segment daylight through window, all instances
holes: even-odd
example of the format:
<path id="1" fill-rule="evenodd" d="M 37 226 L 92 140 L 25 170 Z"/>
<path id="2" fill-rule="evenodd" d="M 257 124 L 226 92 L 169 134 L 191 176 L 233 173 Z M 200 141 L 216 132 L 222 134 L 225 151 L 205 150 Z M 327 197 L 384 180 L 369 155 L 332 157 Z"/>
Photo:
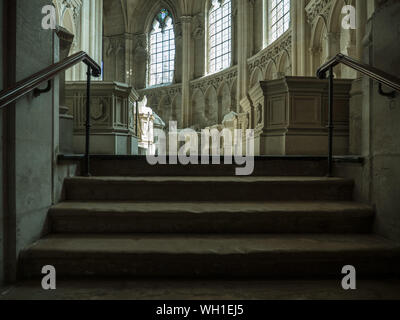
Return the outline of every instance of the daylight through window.
<path id="1" fill-rule="evenodd" d="M 149 38 L 150 47 L 149 76 L 149 86 L 172 83 L 174 75 L 175 61 L 175 39 L 172 15 L 167 9 L 162 9 L 156 17 L 153 23 Z"/>

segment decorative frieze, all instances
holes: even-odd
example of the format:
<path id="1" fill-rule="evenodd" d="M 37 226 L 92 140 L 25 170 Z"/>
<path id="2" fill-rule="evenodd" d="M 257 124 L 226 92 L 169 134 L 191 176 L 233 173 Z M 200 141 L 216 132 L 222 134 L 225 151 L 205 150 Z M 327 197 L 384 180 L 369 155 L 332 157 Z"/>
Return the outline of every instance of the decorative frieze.
<path id="1" fill-rule="evenodd" d="M 311 0 L 305 9 L 306 11 L 307 16 L 307 20 L 309 24 L 314 24 L 314 23 L 317 19 L 319 16 L 323 16 L 327 21 L 327 18 L 332 6 L 332 0 Z"/>
<path id="2" fill-rule="evenodd" d="M 193 80 L 191 83 L 191 90 L 193 91 L 197 89 L 201 89 L 204 93 L 208 87 L 213 86 L 217 89 L 219 87 L 221 83 L 226 82 L 230 86 L 237 78 L 237 66 L 234 66 L 221 72 L 211 75 L 206 76 L 199 79 Z"/>
<path id="3" fill-rule="evenodd" d="M 248 60 L 248 64 L 250 73 L 257 67 L 260 67 L 261 69 L 265 69 L 271 60 L 276 62 L 277 58 L 281 56 L 285 52 L 290 56 L 292 45 L 292 38 L 291 29 L 289 29 L 284 35 L 272 44 Z"/>

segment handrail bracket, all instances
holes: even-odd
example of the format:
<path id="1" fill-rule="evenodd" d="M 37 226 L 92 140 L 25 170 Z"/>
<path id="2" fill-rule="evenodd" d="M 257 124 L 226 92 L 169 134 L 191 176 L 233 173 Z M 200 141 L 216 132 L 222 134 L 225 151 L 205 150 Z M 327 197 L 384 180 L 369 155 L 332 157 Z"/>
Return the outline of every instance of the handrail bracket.
<path id="1" fill-rule="evenodd" d="M 397 92 L 396 91 L 386 92 L 383 90 L 383 86 L 382 83 L 379 83 L 378 91 L 380 95 L 393 99 L 396 98 L 397 94 Z"/>
<path id="2" fill-rule="evenodd" d="M 39 97 L 41 94 L 46 93 L 50 91 L 52 87 L 51 80 L 48 80 L 47 85 L 48 86 L 44 89 L 36 88 L 33 90 L 33 93 L 34 97 Z"/>

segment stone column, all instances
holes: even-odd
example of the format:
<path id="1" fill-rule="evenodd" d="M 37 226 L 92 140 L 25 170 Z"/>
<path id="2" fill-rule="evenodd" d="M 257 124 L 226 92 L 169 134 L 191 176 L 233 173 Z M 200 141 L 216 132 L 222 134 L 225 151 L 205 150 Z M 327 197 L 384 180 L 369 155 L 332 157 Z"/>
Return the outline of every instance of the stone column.
<path id="1" fill-rule="evenodd" d="M 182 30 L 182 87 L 182 123 L 184 127 L 190 126 L 191 117 L 190 96 L 190 89 L 192 52 L 192 39 L 191 35 L 192 25 L 192 16 L 181 16 Z"/>
<path id="2" fill-rule="evenodd" d="M 328 56 L 327 59 L 329 59 L 333 57 L 338 53 L 339 53 L 338 43 L 339 39 L 338 38 L 338 34 L 334 32 L 330 32 L 326 34 L 327 48 L 327 52 Z"/>
<path id="3" fill-rule="evenodd" d="M 238 26 L 240 26 L 238 29 L 238 45 L 237 49 L 238 55 L 238 67 L 237 90 L 237 101 L 238 103 L 237 108 L 238 114 L 240 111 L 240 101 L 246 96 L 248 87 L 248 69 L 247 65 L 248 51 L 248 21 L 249 17 L 248 12 L 248 7 L 249 5 L 248 0 L 237 0 L 238 4 Z"/>
<path id="4" fill-rule="evenodd" d="M 299 46 L 299 53 L 300 57 L 299 61 L 300 65 L 297 67 L 298 71 L 298 75 L 303 76 L 308 76 L 309 72 L 307 67 L 310 59 L 307 59 L 309 55 L 308 51 L 309 47 L 307 36 L 307 23 L 308 25 L 305 8 L 306 4 L 305 5 L 305 0 L 297 0 L 295 1 L 298 5 L 299 15 L 298 19 L 299 31 L 299 39 L 300 37 Z"/>
<path id="5" fill-rule="evenodd" d="M 290 6 L 291 14 L 291 20 L 290 25 L 291 23 L 292 37 L 292 48 L 291 57 L 292 71 L 292 75 L 297 75 L 297 45 L 298 28 L 297 27 L 297 15 L 298 10 L 297 6 L 299 2 L 298 0 L 291 0 L 291 8 Z"/>
<path id="6" fill-rule="evenodd" d="M 356 3 L 356 42 L 357 58 L 360 60 L 364 59 L 363 58 L 363 41 L 365 34 L 366 23 L 367 17 L 367 2 L 364 0 L 357 0 Z"/>

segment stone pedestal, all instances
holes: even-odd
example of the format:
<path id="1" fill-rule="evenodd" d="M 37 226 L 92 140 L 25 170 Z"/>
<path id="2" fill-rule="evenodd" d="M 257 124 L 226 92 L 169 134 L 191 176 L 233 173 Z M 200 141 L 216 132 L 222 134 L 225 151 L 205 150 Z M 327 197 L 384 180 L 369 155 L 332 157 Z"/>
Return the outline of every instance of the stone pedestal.
<path id="1" fill-rule="evenodd" d="M 137 122 L 135 102 L 138 101 L 139 95 L 133 88 L 125 84 L 116 82 L 93 82 L 91 86 L 91 145 L 90 152 L 93 154 L 116 155 L 138 155 L 138 139 L 136 135 L 136 131 Z M 66 98 L 67 104 L 74 119 L 74 134 L 73 138 L 74 152 L 80 154 L 84 153 L 85 147 L 86 82 L 67 82 L 66 89 Z"/>
<path id="2" fill-rule="evenodd" d="M 328 151 L 328 132 L 327 128 L 328 110 L 328 82 L 309 77 L 283 77 L 285 78 L 269 81 L 263 81 L 250 89 L 249 94 L 254 109 L 255 155 L 326 155 Z M 338 155 L 348 154 L 349 146 L 349 103 L 352 80 L 335 80 L 334 89 L 334 153 Z"/>

